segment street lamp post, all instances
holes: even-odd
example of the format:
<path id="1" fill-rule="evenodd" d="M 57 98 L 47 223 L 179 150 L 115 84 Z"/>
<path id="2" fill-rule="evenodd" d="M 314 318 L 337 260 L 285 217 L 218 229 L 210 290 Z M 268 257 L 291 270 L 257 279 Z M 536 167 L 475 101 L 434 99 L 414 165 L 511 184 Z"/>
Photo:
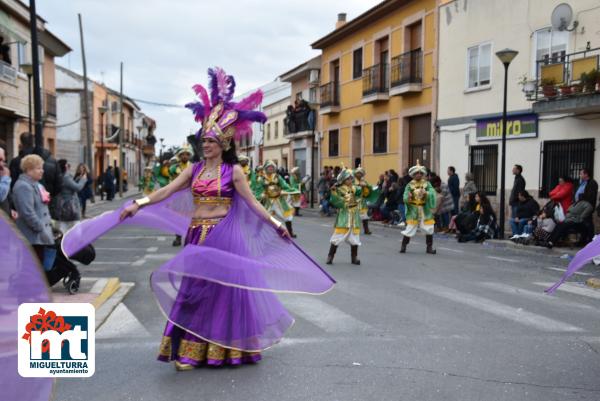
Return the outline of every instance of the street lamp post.
<path id="1" fill-rule="evenodd" d="M 163 149 L 164 145 L 163 144 L 164 138 L 160 138 L 159 141 L 160 139 L 160 148 L 159 159 L 162 164 L 162 157 Z"/>
<path id="2" fill-rule="evenodd" d="M 501 161 L 501 175 L 500 198 L 500 211 L 499 238 L 504 240 L 505 220 L 505 186 L 506 152 L 507 119 L 507 95 L 508 73 L 508 69 L 511 62 L 517 56 L 518 52 L 509 48 L 496 52 L 497 56 L 504 65 L 504 88 L 503 103 L 502 126 L 502 141 L 501 150 L 502 154 Z"/>
<path id="3" fill-rule="evenodd" d="M 104 161 L 105 157 L 104 148 L 104 135 L 105 137 L 104 128 L 104 115 L 108 110 L 108 108 L 104 106 L 99 106 L 98 110 L 100 114 L 100 138 L 101 142 L 100 149 L 100 157 L 99 164 L 100 172 L 99 176 L 103 178 L 104 170 Z M 104 190 L 101 190 L 100 196 L 102 201 L 104 198 Z M 100 185 L 104 185 L 101 182 Z M 98 183 L 97 186 L 98 188 Z"/>
<path id="4" fill-rule="evenodd" d="M 142 144 L 141 137 L 142 139 L 141 131 L 142 133 L 143 126 L 136 126 L 136 128 L 138 132 L 138 137 L 136 141 L 137 142 L 138 150 L 138 173 L 137 178 L 138 176 L 138 185 L 139 183 L 141 178 L 143 174 L 142 165 L 142 157 L 144 157 L 143 153 Z"/>

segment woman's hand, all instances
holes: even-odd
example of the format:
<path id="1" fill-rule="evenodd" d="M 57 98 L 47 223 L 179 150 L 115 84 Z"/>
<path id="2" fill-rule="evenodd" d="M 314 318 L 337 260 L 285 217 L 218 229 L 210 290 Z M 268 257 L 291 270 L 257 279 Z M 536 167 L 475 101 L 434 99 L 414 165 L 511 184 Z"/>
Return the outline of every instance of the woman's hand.
<path id="1" fill-rule="evenodd" d="M 139 209 L 139 207 L 137 203 L 133 202 L 124 209 L 123 210 L 120 215 L 120 221 L 122 221 L 126 218 L 128 217 L 132 217 L 136 214 Z"/>

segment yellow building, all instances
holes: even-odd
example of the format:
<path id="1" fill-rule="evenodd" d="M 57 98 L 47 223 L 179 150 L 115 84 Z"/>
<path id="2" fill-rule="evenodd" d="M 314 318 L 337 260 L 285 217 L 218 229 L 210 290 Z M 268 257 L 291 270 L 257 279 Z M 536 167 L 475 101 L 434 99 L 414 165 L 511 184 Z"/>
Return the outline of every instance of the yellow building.
<path id="1" fill-rule="evenodd" d="M 385 170 L 394 169 L 399 172 L 419 160 L 430 168 L 437 169 L 437 158 L 434 131 L 436 96 L 436 81 L 437 45 L 436 30 L 438 17 L 436 0 L 389 0 L 381 3 L 349 22 L 345 22 L 345 14 L 339 14 L 335 30 L 312 44 L 313 49 L 322 49 L 320 100 L 320 125 L 323 135 L 321 143 L 321 166 L 334 166 L 342 164 L 354 167 L 360 164 L 367 170 L 367 180 L 374 181 Z"/>

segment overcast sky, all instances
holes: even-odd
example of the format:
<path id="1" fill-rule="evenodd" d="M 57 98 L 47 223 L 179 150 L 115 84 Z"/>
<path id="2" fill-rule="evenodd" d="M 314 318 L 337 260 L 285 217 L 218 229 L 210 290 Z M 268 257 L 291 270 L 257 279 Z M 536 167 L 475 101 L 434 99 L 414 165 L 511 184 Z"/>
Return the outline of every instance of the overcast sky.
<path id="1" fill-rule="evenodd" d="M 133 98 L 182 105 L 195 98 L 190 87 L 196 83 L 207 84 L 206 70 L 211 66 L 219 65 L 236 78 L 238 94 L 272 81 L 282 73 L 319 54 L 310 48 L 311 43 L 333 30 L 339 12 L 347 12 L 349 21 L 381 1 L 379 0 L 306 0 L 300 1 L 262 0 L 209 1 L 197 0 L 79 0 L 64 1 L 36 0 L 38 15 L 47 20 L 47 27 L 74 50 L 56 62 L 81 74 L 82 70 L 77 14 L 82 13 L 86 50 L 88 74 L 92 79 L 105 83 L 114 89 L 119 90 L 119 62 L 124 61 L 124 93 Z M 197 126 L 188 110 L 153 106 L 139 103 L 143 111 L 157 121 L 157 137 L 163 137 L 168 145 L 180 145 L 191 130 L 196 130 Z"/>

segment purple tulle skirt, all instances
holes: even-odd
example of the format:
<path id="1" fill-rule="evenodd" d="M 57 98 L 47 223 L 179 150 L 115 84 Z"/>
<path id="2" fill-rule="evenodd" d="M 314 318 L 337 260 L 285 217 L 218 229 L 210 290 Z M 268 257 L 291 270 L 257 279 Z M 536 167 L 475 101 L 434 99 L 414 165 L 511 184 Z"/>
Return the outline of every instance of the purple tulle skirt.
<path id="1" fill-rule="evenodd" d="M 261 358 L 259 350 L 249 350 L 242 348 L 234 348 L 230 346 L 232 338 L 248 337 L 248 328 L 254 326 L 256 335 L 262 335 L 265 329 L 273 332 L 272 336 L 280 337 L 294 321 L 273 294 L 246 290 L 191 277 L 181 277 L 173 276 L 173 283 L 179 290 L 173 306 L 169 314 L 168 320 L 161 343 L 158 360 L 168 362 L 173 360 L 186 364 L 197 366 L 204 364 L 218 366 L 227 364 L 232 365 L 258 362 Z M 222 219 L 193 219 L 186 235 L 185 244 L 202 245 Z M 265 313 L 261 306 L 266 303 L 270 306 L 268 326 L 262 327 L 258 322 L 262 320 L 258 318 L 257 313 Z M 196 332 L 182 328 L 197 329 Z M 256 300 L 266 296 L 267 300 Z"/>

